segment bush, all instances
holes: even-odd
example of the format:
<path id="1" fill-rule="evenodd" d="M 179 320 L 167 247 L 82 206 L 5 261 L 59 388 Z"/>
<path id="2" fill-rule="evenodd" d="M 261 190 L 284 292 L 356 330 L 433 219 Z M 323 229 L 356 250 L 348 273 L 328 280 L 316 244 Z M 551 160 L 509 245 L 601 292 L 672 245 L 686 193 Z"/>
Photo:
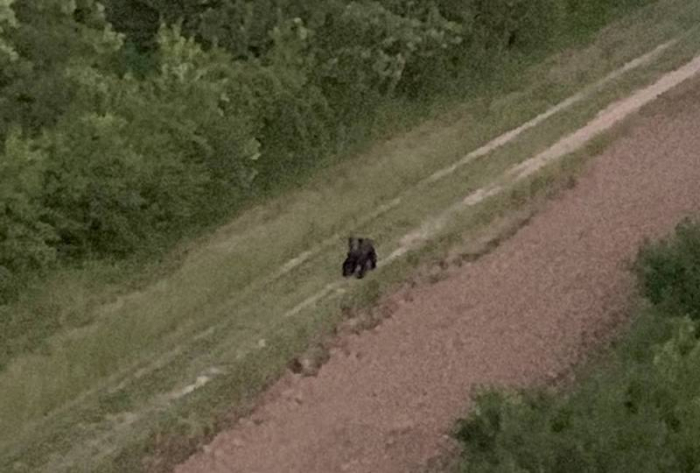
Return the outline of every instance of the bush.
<path id="1" fill-rule="evenodd" d="M 674 237 L 663 240 L 656 244 L 646 243 L 640 251 L 635 268 L 640 286 L 645 296 L 655 305 L 665 304 L 670 306 L 667 312 L 671 314 L 686 314 L 696 321 L 700 318 L 700 224 L 686 219 L 678 225 Z"/>
<path id="2" fill-rule="evenodd" d="M 259 154 L 255 131 L 255 115 L 251 110 L 252 94 L 238 78 L 245 73 L 217 56 L 218 52 L 205 53 L 194 41 L 182 38 L 177 29 L 162 28 L 159 38 L 159 71 L 146 82 L 127 75 L 121 78 L 112 73 L 81 65 L 72 66 L 66 70 L 66 76 L 83 93 L 52 129 L 46 131 L 37 142 L 49 157 L 45 179 L 44 205 L 52 210 L 52 222 L 60 237 L 59 246 L 64 254 L 78 256 L 89 254 L 125 256 L 169 234 L 205 221 L 212 197 L 216 196 L 219 204 L 229 203 L 238 190 L 249 184 L 254 172 L 253 165 Z"/>
<path id="3" fill-rule="evenodd" d="M 16 129 L 6 139 L 4 150 L 0 155 L 0 303 L 10 293 L 17 289 L 19 279 L 31 272 L 41 272 L 54 262 L 56 254 L 52 245 L 56 239 L 54 229 L 47 221 L 48 210 L 41 204 L 44 165 L 46 156 L 40 151 L 33 149 L 21 136 Z"/>

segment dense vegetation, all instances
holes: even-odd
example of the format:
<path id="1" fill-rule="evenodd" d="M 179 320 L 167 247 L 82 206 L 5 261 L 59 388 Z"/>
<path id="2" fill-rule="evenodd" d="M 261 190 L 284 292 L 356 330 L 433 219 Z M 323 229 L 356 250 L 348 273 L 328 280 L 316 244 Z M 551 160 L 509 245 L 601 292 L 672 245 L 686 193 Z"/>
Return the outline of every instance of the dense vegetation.
<path id="1" fill-rule="evenodd" d="M 60 264 L 74 264 L 96 258 L 120 258 L 165 247 L 184 233 L 236 212 L 242 205 L 303 176 L 329 158 L 343 153 L 349 143 L 371 135 L 373 118 L 381 105 L 391 101 L 421 101 L 438 93 L 450 83 L 486 76 L 502 56 L 547 50 L 563 33 L 591 31 L 622 9 L 651 0 L 434 0 L 430 1 L 392 0 L 360 1 L 338 0 L 61 0 L 0 1 L 0 305 L 15 296 L 28 277 Z"/>
<path id="2" fill-rule="evenodd" d="M 461 471 L 470 472 L 651 472 L 698 473 L 700 467 L 700 341 L 700 223 L 683 222 L 674 237 L 658 244 L 645 246 L 638 259 L 637 272 L 641 287 L 652 307 L 635 321 L 631 331 L 620 343 L 609 366 L 570 392 L 559 396 L 530 391 L 512 394 L 496 391 L 485 392 L 479 397 L 474 414 L 460 425 L 457 436 L 464 442 L 466 459 Z"/>

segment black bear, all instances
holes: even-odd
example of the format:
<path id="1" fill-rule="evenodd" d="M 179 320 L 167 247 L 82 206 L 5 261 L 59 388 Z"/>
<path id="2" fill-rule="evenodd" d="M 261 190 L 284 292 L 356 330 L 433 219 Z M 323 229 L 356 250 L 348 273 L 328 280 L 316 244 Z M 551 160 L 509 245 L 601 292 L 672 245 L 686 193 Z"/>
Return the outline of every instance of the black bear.
<path id="1" fill-rule="evenodd" d="M 372 240 L 365 238 L 355 238 L 351 237 L 348 239 L 349 249 L 346 258 L 342 266 L 342 273 L 345 278 L 355 274 L 359 280 L 364 277 L 366 271 L 375 269 L 377 261 L 377 254 Z"/>

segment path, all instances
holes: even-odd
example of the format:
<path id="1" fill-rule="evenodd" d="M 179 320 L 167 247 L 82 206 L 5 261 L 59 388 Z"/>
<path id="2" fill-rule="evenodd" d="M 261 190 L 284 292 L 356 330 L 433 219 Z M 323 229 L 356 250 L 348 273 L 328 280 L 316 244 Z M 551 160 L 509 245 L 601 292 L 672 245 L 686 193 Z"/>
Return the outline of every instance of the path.
<path id="1" fill-rule="evenodd" d="M 524 384 L 554 376 L 579 360 L 587 341 L 624 317 L 632 281 L 623 264 L 633 258 L 643 237 L 665 235 L 684 216 L 700 211 L 700 86 L 685 85 L 657 103 L 653 113 L 644 113 L 634 129 L 595 160 L 574 188 L 552 202 L 521 231 L 490 254 L 464 267 L 447 280 L 413 290 L 411 300 L 397 299 L 398 310 L 377 329 L 347 339 L 345 350 L 334 353 L 317 377 L 303 378 L 288 374 L 272 388 L 252 416 L 217 436 L 207 448 L 176 469 L 177 473 L 212 472 L 261 473 L 408 472 L 439 452 L 451 423 L 466 409 L 470 389 L 482 383 Z"/>

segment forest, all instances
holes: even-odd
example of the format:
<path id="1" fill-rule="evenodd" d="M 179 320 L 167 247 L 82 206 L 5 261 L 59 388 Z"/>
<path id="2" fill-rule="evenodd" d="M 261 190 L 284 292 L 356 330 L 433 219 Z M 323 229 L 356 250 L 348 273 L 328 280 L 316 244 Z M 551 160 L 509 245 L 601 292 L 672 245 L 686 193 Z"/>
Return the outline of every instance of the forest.
<path id="1" fill-rule="evenodd" d="M 304 177 L 329 162 L 349 156 L 350 145 L 373 138 L 373 118 L 385 103 L 425 103 L 452 85 L 486 80 L 503 56 L 541 54 L 580 33 L 592 32 L 624 9 L 638 6 L 650 0 L 438 0 L 426 1 L 404 0 L 175 0 L 0 0 L 0 304 L 14 300 L 27 284 L 49 270 L 93 260 L 117 261 L 137 255 L 147 258 L 184 237 L 224 220 L 285 186 L 302 185 Z"/>

